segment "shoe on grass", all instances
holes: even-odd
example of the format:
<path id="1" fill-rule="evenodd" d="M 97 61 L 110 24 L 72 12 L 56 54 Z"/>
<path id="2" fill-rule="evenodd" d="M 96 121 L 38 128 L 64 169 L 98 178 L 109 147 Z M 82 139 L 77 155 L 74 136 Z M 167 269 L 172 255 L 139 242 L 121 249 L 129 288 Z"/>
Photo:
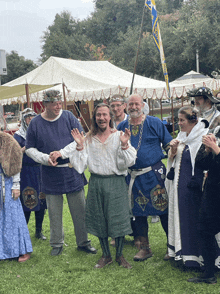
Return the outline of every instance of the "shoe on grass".
<path id="1" fill-rule="evenodd" d="M 123 256 L 122 254 L 121 256 L 116 258 L 116 262 L 120 265 L 119 266 L 125 267 L 123 268 L 131 269 L 132 267 L 126 260 Z"/>
<path id="2" fill-rule="evenodd" d="M 171 255 L 170 257 L 168 253 L 168 248 L 166 252 L 166 253 L 163 259 L 165 261 L 167 261 L 171 259 Z"/>
<path id="3" fill-rule="evenodd" d="M 30 254 L 26 253 L 28 254 L 25 254 L 19 257 L 18 262 L 20 262 L 21 263 L 26 261 L 30 259 Z"/>
<path id="4" fill-rule="evenodd" d="M 53 247 L 53 249 L 51 251 L 50 255 L 53 256 L 57 256 L 61 254 L 63 250 L 63 246 L 59 247 Z"/>
<path id="5" fill-rule="evenodd" d="M 93 246 L 92 248 L 91 244 L 89 244 L 85 246 L 78 246 L 77 249 L 81 251 L 83 251 L 87 253 L 96 254 L 97 252 L 97 251 Z"/>
<path id="6" fill-rule="evenodd" d="M 113 262 L 111 256 L 107 257 L 102 256 L 94 267 L 95 268 L 102 268 L 106 266 L 107 265 L 111 264 Z"/>
<path id="7" fill-rule="evenodd" d="M 217 280 L 215 276 L 214 276 L 210 278 L 206 278 L 201 276 L 202 277 L 196 277 L 190 278 L 187 280 L 188 282 L 199 283 L 215 284 L 217 283 Z"/>
<path id="8" fill-rule="evenodd" d="M 47 238 L 41 233 L 43 232 L 36 232 L 35 236 L 37 239 L 46 240 Z"/>

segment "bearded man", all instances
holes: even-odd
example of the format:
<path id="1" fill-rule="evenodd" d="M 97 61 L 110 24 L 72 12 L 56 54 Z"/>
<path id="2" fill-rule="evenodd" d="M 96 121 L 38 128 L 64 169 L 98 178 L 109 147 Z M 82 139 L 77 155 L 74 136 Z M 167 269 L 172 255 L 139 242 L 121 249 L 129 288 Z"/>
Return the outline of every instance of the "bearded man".
<path id="1" fill-rule="evenodd" d="M 205 119 L 209 122 L 209 129 L 212 130 L 217 126 L 220 125 L 220 112 L 216 109 L 216 104 L 220 103 L 220 99 L 217 93 L 217 97 L 214 97 L 212 92 L 210 88 L 206 87 L 199 87 L 194 89 L 193 89 L 187 93 L 188 97 L 193 97 L 195 101 L 194 102 L 195 107 L 199 112 L 199 116 Z"/>
<path id="2" fill-rule="evenodd" d="M 137 150 L 137 158 L 135 164 L 129 168 L 129 174 L 127 178 L 127 182 L 129 186 L 130 207 L 132 208 L 134 222 L 133 223 L 133 230 L 135 241 L 140 240 L 140 250 L 134 257 L 134 261 L 142 261 L 152 256 L 153 255 L 149 246 L 148 233 L 148 224 L 147 217 L 150 215 L 156 215 L 160 216 L 162 226 L 167 236 L 168 234 L 168 197 L 164 185 L 164 181 L 166 173 L 166 169 L 161 160 L 165 157 L 162 150 L 161 145 L 163 145 L 164 150 L 168 153 L 169 142 L 173 139 L 159 118 L 144 115 L 143 111 L 144 107 L 143 99 L 140 95 L 134 94 L 128 98 L 127 110 L 129 115 L 127 120 L 120 123 L 118 129 L 123 131 L 127 128 L 131 133 L 131 145 Z M 170 258 L 166 252 L 165 259 Z"/>
<path id="3" fill-rule="evenodd" d="M 91 174 L 88 189 L 86 208 L 86 224 L 87 232 L 92 234 L 98 236 L 103 253 L 101 258 L 94 267 L 101 268 L 113 262 L 110 251 L 108 241 L 108 237 L 115 238 L 116 254 L 116 261 L 120 266 L 130 269 L 131 265 L 126 261 L 122 254 L 124 243 L 124 236 L 131 233 L 130 216 L 128 201 L 128 193 L 125 178 L 127 174 L 127 168 L 135 163 L 136 156 L 136 152 L 129 142 L 130 135 L 130 131 L 126 129 L 124 133 L 116 130 L 113 126 L 113 115 L 108 104 L 101 103 L 96 106 L 93 113 L 91 130 L 86 137 L 77 129 L 72 130 L 72 135 L 75 141 L 59 151 L 52 152 L 50 156 L 54 163 L 58 157 L 69 158 L 70 162 L 77 171 L 81 174 L 88 167 Z"/>

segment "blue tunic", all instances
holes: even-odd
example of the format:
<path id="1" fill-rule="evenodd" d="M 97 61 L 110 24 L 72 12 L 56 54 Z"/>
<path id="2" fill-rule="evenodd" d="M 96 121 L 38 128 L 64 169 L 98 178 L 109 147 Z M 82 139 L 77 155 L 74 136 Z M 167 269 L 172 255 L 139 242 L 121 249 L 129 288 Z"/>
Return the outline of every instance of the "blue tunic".
<path id="1" fill-rule="evenodd" d="M 48 121 L 44 119 L 39 115 L 32 119 L 29 125 L 27 132 L 26 145 L 26 149 L 31 148 L 35 148 L 39 151 L 48 154 L 53 151 L 59 150 L 63 148 L 70 143 L 74 141 L 70 131 L 74 128 L 78 128 L 80 132 L 83 131 L 82 127 L 74 115 L 69 111 L 63 111 L 61 115 L 58 120 L 52 121 Z M 42 192 L 49 194 L 56 194 L 54 195 L 62 194 L 79 191 L 83 188 L 86 183 L 86 180 L 84 174 L 79 174 L 74 168 L 64 167 L 54 167 L 42 165 Z M 58 164 L 64 164 L 69 162 L 69 159 L 64 159 L 58 158 Z"/>
<path id="2" fill-rule="evenodd" d="M 143 125 L 143 131 L 140 148 L 137 153 L 136 163 L 129 169 L 142 169 L 150 166 L 152 167 L 152 171 L 136 177 L 132 190 L 133 196 L 133 215 L 138 216 L 159 215 L 167 213 L 168 200 L 164 185 L 166 170 L 164 165 L 161 161 L 164 157 L 163 150 L 162 152 L 161 143 L 165 149 L 172 138 L 164 125 L 158 118 L 147 116 Z M 131 145 L 137 148 L 138 146 L 140 135 L 140 130 L 136 135 L 132 134 L 131 137 Z M 124 131 L 128 126 L 128 120 L 122 122 L 118 125 L 118 129 Z M 126 178 L 128 185 L 130 181 L 130 174 Z"/>
<path id="3" fill-rule="evenodd" d="M 22 169 L 20 175 L 20 189 L 21 193 L 20 197 L 21 201 L 24 211 L 38 211 L 41 209 L 46 209 L 46 199 L 40 199 L 39 197 L 41 190 L 41 174 L 40 170 L 41 170 L 40 164 L 37 163 L 29 157 L 24 153 L 23 155 L 22 164 Z M 26 193 L 27 189 L 28 189 L 35 192 L 37 197 L 37 205 L 32 208 L 26 206 L 25 203 L 24 199 L 26 198 L 24 194 Z M 15 132 L 14 137 L 18 142 L 21 147 L 25 147 L 25 139 L 17 134 Z"/>
<path id="4" fill-rule="evenodd" d="M 30 237 L 27 225 L 21 203 L 19 197 L 16 201 L 12 197 L 11 189 L 12 185 L 12 177 L 5 176 L 5 200 L 4 205 L 2 211 L 0 208 L 0 259 L 6 259 L 19 257 L 21 255 L 32 252 L 32 246 Z M 1 191 L 2 175 L 2 169 L 0 165 L 0 189 Z"/>

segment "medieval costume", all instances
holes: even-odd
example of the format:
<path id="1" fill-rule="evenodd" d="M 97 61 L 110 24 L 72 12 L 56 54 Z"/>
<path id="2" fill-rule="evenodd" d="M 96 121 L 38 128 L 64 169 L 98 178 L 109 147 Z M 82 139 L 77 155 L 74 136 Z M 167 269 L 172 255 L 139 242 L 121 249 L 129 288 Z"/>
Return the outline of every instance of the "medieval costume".
<path id="1" fill-rule="evenodd" d="M 220 201 L 220 154 L 216 155 L 212 152 L 207 153 L 205 149 L 203 144 L 197 155 L 196 160 L 196 166 L 203 169 L 203 170 L 208 171 L 204 186 L 199 217 L 199 230 L 201 235 L 202 253 L 204 260 L 206 273 L 211 277 L 214 276 L 214 264 L 220 269 L 220 246 L 218 239 L 220 228 L 220 217 L 219 213 Z M 214 134 L 219 140 L 220 136 L 220 128 L 219 126 L 215 129 Z M 218 140 L 218 145 L 220 145 L 219 142 Z"/>
<path id="2" fill-rule="evenodd" d="M 59 91 L 52 90 L 44 92 L 44 96 L 43 100 L 45 107 L 45 111 L 31 120 L 30 124 L 27 131 L 26 150 L 26 154 L 34 160 L 42 165 L 42 184 L 41 188 L 42 192 L 46 194 L 46 199 L 50 223 L 50 244 L 52 248 L 51 255 L 54 256 L 61 254 L 63 250 L 64 238 L 64 234 L 62 217 L 63 211 L 63 194 L 66 194 L 67 200 L 74 226 L 76 238 L 77 248 L 86 252 L 96 254 L 96 249 L 92 247 L 86 231 L 85 222 L 85 201 L 84 186 L 87 182 L 84 175 L 80 175 L 69 163 L 68 159 L 64 160 L 59 157 L 57 166 L 49 166 L 48 161 L 51 152 L 63 148 L 74 140 L 71 135 L 72 128 L 77 128 L 81 131 L 83 131 L 82 127 L 76 117 L 69 111 L 62 111 L 61 106 L 61 96 Z M 58 105 L 58 111 L 52 120 L 48 119 L 48 108 L 53 104 Z"/>
<path id="3" fill-rule="evenodd" d="M 103 144 L 95 135 L 85 140 L 85 148 L 81 151 L 77 151 L 73 144 L 68 146 L 62 150 L 60 150 L 63 158 L 69 157 L 71 163 L 78 172 L 81 173 L 88 167 L 91 174 L 89 183 L 86 207 L 86 227 L 88 232 L 98 237 L 103 251 L 103 256 L 108 257 L 109 259 L 109 263 L 111 263 L 110 252 L 108 242 L 108 237 L 116 238 L 116 260 L 122 253 L 124 236 L 132 232 L 131 228 L 128 198 L 128 191 L 125 179 L 128 167 L 134 164 L 136 156 L 136 151 L 131 145 L 125 150 L 121 148 L 120 136 L 120 132 L 113 130 L 112 132 Z"/>
<path id="4" fill-rule="evenodd" d="M 21 169 L 22 161 L 22 154 L 21 149 L 17 142 L 10 135 L 0 132 L 0 180 L 1 197 L 0 198 L 0 259 L 18 258 L 20 256 L 32 252 L 32 246 L 30 237 L 23 211 L 21 203 L 19 198 L 15 200 L 12 196 L 12 189 L 20 189 L 19 180 L 19 173 Z"/>
<path id="5" fill-rule="evenodd" d="M 129 168 L 129 173 L 126 179 L 129 188 L 130 204 L 135 221 L 133 225 L 133 229 L 134 237 L 147 235 L 148 227 L 147 216 L 152 215 L 157 215 L 161 217 L 161 223 L 167 235 L 167 227 L 168 197 L 164 186 L 164 182 L 166 171 L 165 165 L 160 161 L 165 157 L 161 147 L 162 144 L 165 150 L 168 150 L 169 143 L 172 138 L 166 128 L 158 118 L 148 116 L 142 120 L 142 124 L 137 126 L 130 125 L 130 120 L 129 118 L 119 124 L 118 129 L 124 131 L 127 127 L 131 132 L 131 144 L 137 151 L 137 156 L 135 164 Z"/>
<path id="6" fill-rule="evenodd" d="M 202 260 L 199 242 L 199 234 L 197 224 L 201 199 L 203 178 L 203 170 L 195 165 L 195 161 L 196 155 L 202 143 L 202 136 L 207 134 L 208 130 L 200 119 L 187 136 L 186 132 L 180 132 L 176 139 L 180 142 L 177 149 L 177 153 L 174 159 L 169 158 L 167 168 L 169 172 L 171 167 L 174 168 L 174 179 L 166 179 L 166 186 L 169 197 L 169 201 L 168 244 L 169 257 L 175 257 L 175 260 L 180 260 L 181 258 L 186 266 L 199 266 L 202 264 Z"/>
<path id="7" fill-rule="evenodd" d="M 36 237 L 40 239 L 46 239 L 41 232 L 42 232 L 42 225 L 44 217 L 46 206 L 46 200 L 44 195 L 41 191 L 41 168 L 40 164 L 36 162 L 24 153 L 22 163 L 22 169 L 20 175 L 20 189 L 21 193 L 20 197 L 24 212 L 27 223 L 28 224 L 31 212 L 31 211 L 35 211 L 36 229 Z M 25 119 L 29 116 L 34 117 L 37 115 L 32 109 L 28 108 L 22 112 L 21 125 L 18 131 L 14 133 L 14 137 L 18 142 L 22 148 L 25 147 L 26 138 L 27 130 L 28 126 Z"/>
<path id="8" fill-rule="evenodd" d="M 97 137 L 92 137 L 91 142 L 86 139 L 86 146 L 82 151 L 72 150 L 68 153 L 66 148 L 60 151 L 63 158 L 68 156 L 71 163 L 78 172 L 81 173 L 88 167 L 91 174 L 91 178 L 89 183 L 86 213 L 86 225 L 88 232 L 99 237 L 105 238 L 109 236 L 113 238 L 131 233 L 128 201 L 127 194 L 127 188 L 125 180 L 125 176 L 127 175 L 127 167 L 134 163 L 136 152 L 131 146 L 126 150 L 119 149 L 120 143 L 120 132 L 113 132 L 104 143 L 100 142 Z M 103 200 L 105 204 L 105 211 L 103 211 Z M 105 193 L 101 193 L 102 189 L 104 189 Z"/>

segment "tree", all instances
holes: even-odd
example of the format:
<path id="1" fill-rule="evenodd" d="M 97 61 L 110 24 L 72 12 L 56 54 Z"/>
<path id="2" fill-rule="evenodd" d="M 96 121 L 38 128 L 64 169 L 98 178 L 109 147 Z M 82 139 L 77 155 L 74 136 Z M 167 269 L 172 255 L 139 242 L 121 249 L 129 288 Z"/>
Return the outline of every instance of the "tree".
<path id="1" fill-rule="evenodd" d="M 196 51 L 198 48 L 200 60 L 200 71 L 204 74 L 210 75 L 212 71 L 220 67 L 220 63 L 217 52 L 219 52 L 219 41 L 217 37 L 220 31 L 220 18 L 217 12 L 220 8 L 220 0 L 208 0 L 210 1 L 202 0 L 192 0 L 185 3 L 179 11 L 177 19 L 171 26 L 170 16 L 162 21 L 164 42 L 164 46 L 168 52 L 167 56 L 167 62 L 172 71 L 173 79 L 183 74 L 192 69 L 196 70 L 196 60 L 195 62 Z"/>
<path id="2" fill-rule="evenodd" d="M 87 43 L 91 43 L 89 38 L 85 35 L 85 28 L 82 22 L 75 20 L 68 11 L 65 11 L 60 14 L 56 14 L 55 19 L 52 25 L 48 27 L 47 31 L 45 31 L 42 40 L 43 45 L 42 47 L 43 51 L 41 55 L 41 61 L 43 62 L 47 60 L 51 56 L 53 56 L 65 58 L 69 58 L 81 60 L 89 60 L 90 58 L 88 52 L 83 48 Z"/>
<path id="3" fill-rule="evenodd" d="M 107 47 L 107 51 L 111 52 L 113 50 L 109 47 L 114 47 L 118 45 L 120 41 L 119 38 L 120 38 L 119 33 L 125 34 L 131 26 L 132 27 L 140 26 L 144 4 L 144 0 L 99 0 L 95 2 L 95 11 L 90 19 L 87 20 L 85 24 L 86 28 L 87 35 L 92 39 L 92 44 L 103 45 Z M 145 24 L 149 29 L 151 25 L 150 22 Z"/>
<path id="4" fill-rule="evenodd" d="M 37 66 L 32 60 L 26 59 L 22 56 L 19 56 L 17 52 L 12 50 L 10 54 L 6 54 L 7 70 L 7 75 L 2 76 L 1 80 L 2 82 L 2 84 L 4 84 L 17 78 L 31 71 L 37 67 Z"/>
<path id="5" fill-rule="evenodd" d="M 116 65 L 132 72 L 134 67 L 143 10 L 145 1 L 143 0 L 94 0 L 95 6 L 95 10 L 91 17 L 83 21 L 79 21 L 72 18 L 70 12 L 65 12 L 56 15 L 54 22 L 44 33 L 43 39 L 43 46 L 42 61 L 44 61 L 52 55 L 66 58 L 70 58 L 84 60 L 109 60 Z M 196 64 L 195 57 L 197 48 L 199 50 L 200 64 L 200 69 L 203 74 L 209 74 L 220 69 L 220 61 L 218 57 L 220 52 L 219 40 L 218 36 L 220 32 L 220 15 L 217 13 L 220 8 L 220 0 L 156 0 L 157 9 L 163 45 L 170 81 L 174 80 L 189 71 L 196 68 Z M 144 19 L 143 32 L 136 73 L 141 75 L 164 80 L 159 53 L 153 41 L 152 32 L 152 27 L 150 11 L 147 8 Z"/>

